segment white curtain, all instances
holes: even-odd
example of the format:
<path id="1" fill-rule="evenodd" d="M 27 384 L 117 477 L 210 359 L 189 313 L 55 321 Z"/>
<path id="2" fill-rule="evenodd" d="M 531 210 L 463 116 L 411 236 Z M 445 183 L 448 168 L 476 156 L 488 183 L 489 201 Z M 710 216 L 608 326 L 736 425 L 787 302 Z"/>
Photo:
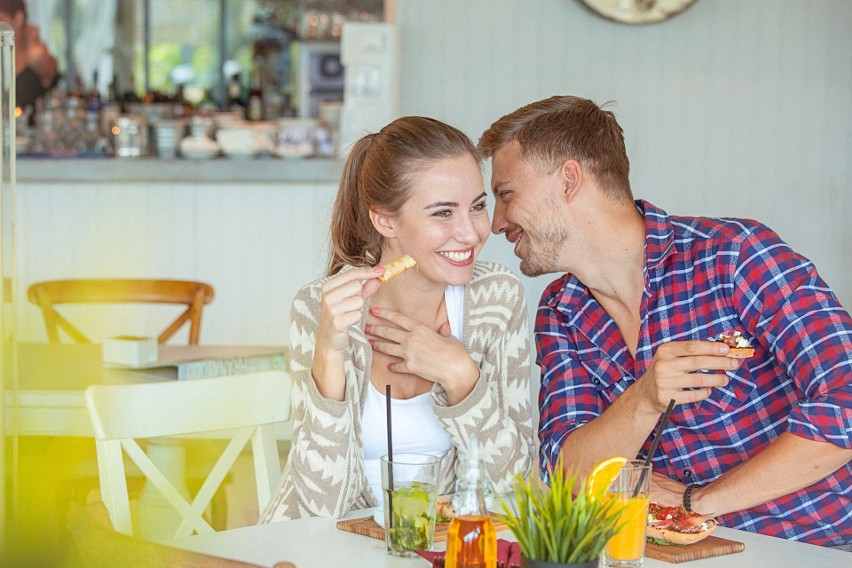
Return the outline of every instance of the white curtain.
<path id="1" fill-rule="evenodd" d="M 53 33 L 57 24 L 61 23 L 62 5 L 66 0 L 27 0 L 27 7 L 28 21 L 39 28 L 42 40 L 46 43 L 50 52 L 57 55 L 61 53 L 64 49 L 63 42 L 57 33 Z"/>
<path id="2" fill-rule="evenodd" d="M 97 88 L 104 94 L 113 76 L 113 51 L 115 39 L 117 0 L 39 0 L 28 2 L 28 16 L 31 23 L 39 27 L 43 40 L 53 54 L 62 60 L 66 41 L 71 41 L 75 71 L 86 89 L 92 88 L 93 71 L 97 70 L 99 75 Z M 72 38 L 64 39 L 64 5 L 67 1 L 73 10 Z M 59 69 L 64 74 L 68 69 Z"/>
<path id="3" fill-rule="evenodd" d="M 76 70 L 87 89 L 92 86 L 93 71 L 98 70 L 98 83 L 97 87 L 100 92 L 105 93 L 113 75 L 113 52 L 115 41 L 115 36 L 117 0 L 74 0 L 75 10 L 75 36 L 72 50 Z"/>

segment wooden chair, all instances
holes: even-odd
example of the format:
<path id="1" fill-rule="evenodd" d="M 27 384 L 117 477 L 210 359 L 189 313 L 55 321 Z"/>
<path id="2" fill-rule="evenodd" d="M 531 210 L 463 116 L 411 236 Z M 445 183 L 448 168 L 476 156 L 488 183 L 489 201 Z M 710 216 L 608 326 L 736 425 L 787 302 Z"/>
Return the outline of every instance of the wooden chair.
<path id="1" fill-rule="evenodd" d="M 90 343 L 91 341 L 54 308 L 58 305 L 67 304 L 148 303 L 185 305 L 186 309 L 158 336 L 158 343 L 164 343 L 189 321 L 189 345 L 198 344 L 200 332 L 202 312 L 204 306 L 214 299 L 214 288 L 209 284 L 193 281 L 146 279 L 74 279 L 46 281 L 33 283 L 28 290 L 28 300 L 41 308 L 45 321 L 49 342 L 60 343 L 59 328 L 77 343 Z"/>
<path id="2" fill-rule="evenodd" d="M 251 440 L 258 508 L 262 512 L 276 487 L 280 473 L 279 453 L 272 425 L 289 419 L 291 385 L 289 375 L 284 371 L 278 370 L 205 379 L 127 385 L 93 385 L 87 389 L 85 399 L 95 434 L 101 494 L 115 530 L 130 535 L 134 534 L 124 468 L 123 452 L 128 456 L 168 503 L 181 517 L 173 538 L 215 531 L 202 515 L 245 445 Z M 225 430 L 230 441 L 191 501 L 183 497 L 140 446 L 138 439 L 173 436 L 223 435 Z"/>

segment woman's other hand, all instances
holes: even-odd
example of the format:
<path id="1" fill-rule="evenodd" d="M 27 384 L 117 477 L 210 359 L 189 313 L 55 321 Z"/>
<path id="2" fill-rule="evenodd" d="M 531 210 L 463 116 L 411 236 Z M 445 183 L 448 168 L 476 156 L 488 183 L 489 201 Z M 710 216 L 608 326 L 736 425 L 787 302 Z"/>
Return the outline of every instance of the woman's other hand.
<path id="1" fill-rule="evenodd" d="M 388 365 L 388 369 L 396 373 L 413 374 L 433 382 L 441 384 L 445 391 L 450 405 L 456 404 L 465 398 L 471 391 L 479 378 L 479 370 L 462 344 L 451 334 L 449 324 L 445 322 L 437 332 L 425 325 L 396 311 L 384 308 L 374 307 L 370 312 L 383 323 L 369 325 L 366 330 L 374 350 L 385 354 L 398 360 Z"/>

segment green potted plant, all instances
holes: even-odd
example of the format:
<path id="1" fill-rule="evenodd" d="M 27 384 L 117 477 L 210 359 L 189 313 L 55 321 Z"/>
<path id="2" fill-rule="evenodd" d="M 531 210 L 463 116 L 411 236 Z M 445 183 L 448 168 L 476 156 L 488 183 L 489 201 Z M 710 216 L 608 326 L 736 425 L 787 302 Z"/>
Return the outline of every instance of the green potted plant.
<path id="1" fill-rule="evenodd" d="M 623 506 L 620 502 L 605 498 L 605 491 L 590 490 L 585 481 L 563 469 L 561 457 L 555 467 L 549 467 L 550 487 L 533 475 L 528 481 L 519 475 L 514 484 L 514 497 L 501 502 L 505 515 L 505 522 L 516 538 L 522 554 L 522 568 L 553 568 L 557 567 L 596 568 L 602 551 L 609 539 L 621 529 L 622 522 L 620 516 Z"/>

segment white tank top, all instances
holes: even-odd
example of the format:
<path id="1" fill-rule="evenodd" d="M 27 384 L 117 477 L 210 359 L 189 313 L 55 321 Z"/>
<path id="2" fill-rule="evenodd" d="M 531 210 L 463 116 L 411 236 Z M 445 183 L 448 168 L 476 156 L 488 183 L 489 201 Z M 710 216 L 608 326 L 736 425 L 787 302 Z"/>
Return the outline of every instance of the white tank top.
<path id="1" fill-rule="evenodd" d="M 424 453 L 442 457 L 452 448 L 452 443 L 432 410 L 430 391 L 409 399 L 391 399 L 393 438 L 393 453 Z M 386 396 L 370 384 L 368 388 L 361 421 L 361 436 L 364 449 L 365 473 L 369 484 L 381 507 L 383 500 L 381 481 L 380 457 L 387 454 L 387 437 Z M 445 300 L 451 332 L 458 339 L 462 341 L 464 286 L 447 286 L 445 293 Z"/>

